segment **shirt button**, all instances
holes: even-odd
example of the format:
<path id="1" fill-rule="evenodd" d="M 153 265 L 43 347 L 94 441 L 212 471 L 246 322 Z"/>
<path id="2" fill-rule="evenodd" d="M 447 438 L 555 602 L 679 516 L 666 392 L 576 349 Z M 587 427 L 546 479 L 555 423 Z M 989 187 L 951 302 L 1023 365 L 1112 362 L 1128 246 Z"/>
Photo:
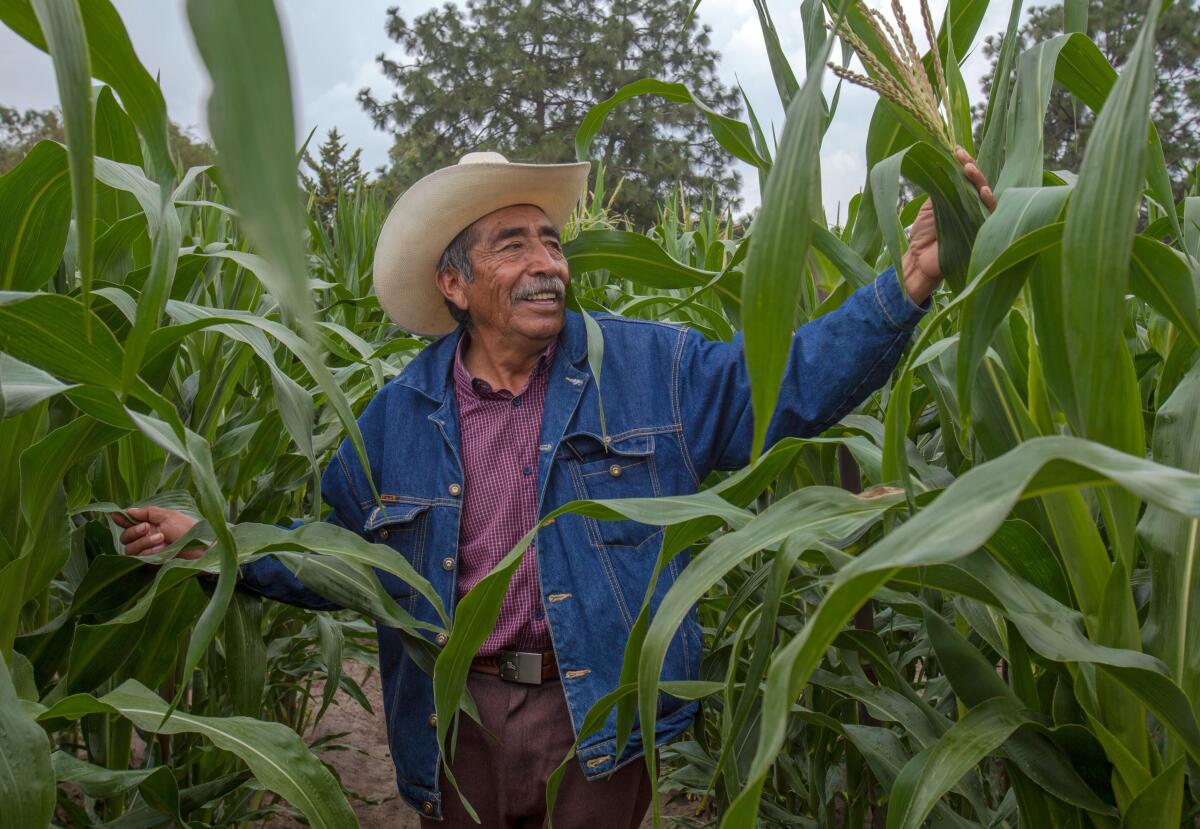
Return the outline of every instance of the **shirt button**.
<path id="1" fill-rule="evenodd" d="M 513 406 L 516 407 L 520 407 L 521 403 L 521 398 L 518 397 L 513 399 Z"/>
<path id="2" fill-rule="evenodd" d="M 618 464 L 614 464 L 609 467 L 609 472 L 611 476 L 616 477 L 620 477 L 622 473 L 622 467 Z"/>
<path id="3" fill-rule="evenodd" d="M 545 612 L 541 609 L 535 610 L 534 616 L 535 620 L 542 621 L 545 617 Z"/>
<path id="4" fill-rule="evenodd" d="M 460 484 L 456 483 L 452 483 L 448 488 L 449 494 L 452 496 L 458 496 L 462 493 L 462 488 Z"/>
<path id="5" fill-rule="evenodd" d="M 378 533 L 380 540 L 386 541 L 389 537 L 389 532 L 386 528 L 382 528 Z"/>
<path id="6" fill-rule="evenodd" d="M 422 810 L 424 814 L 429 815 L 433 814 L 434 808 L 432 802 L 427 801 L 423 803 Z"/>
<path id="7" fill-rule="evenodd" d="M 452 557 L 445 557 L 442 561 L 442 566 L 444 570 L 449 571 L 453 570 L 455 566 L 455 559 Z"/>
<path id="8" fill-rule="evenodd" d="M 522 468 L 522 474 L 525 476 L 529 476 L 532 474 L 532 470 L 530 466 L 526 466 Z"/>
<path id="9" fill-rule="evenodd" d="M 437 727 L 438 719 L 436 713 L 431 713 L 427 719 L 429 726 L 433 727 Z"/>
<path id="10" fill-rule="evenodd" d="M 448 640 L 448 636 L 444 633 L 438 633 L 435 638 L 436 644 L 440 647 L 445 646 Z"/>

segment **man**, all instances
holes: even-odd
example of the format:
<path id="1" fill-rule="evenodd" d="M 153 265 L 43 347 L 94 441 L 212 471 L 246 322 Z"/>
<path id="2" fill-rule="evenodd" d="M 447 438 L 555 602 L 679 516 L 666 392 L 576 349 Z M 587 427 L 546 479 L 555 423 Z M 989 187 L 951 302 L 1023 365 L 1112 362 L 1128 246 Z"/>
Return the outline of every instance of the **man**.
<path id="1" fill-rule="evenodd" d="M 596 385 L 588 370 L 584 320 L 563 308 L 569 272 L 558 235 L 586 183 L 588 164 L 516 165 L 493 153 L 471 153 L 455 166 L 428 175 L 399 198 L 382 231 L 375 262 L 375 289 L 383 308 L 400 327 L 420 335 L 446 335 L 428 347 L 373 399 L 359 420 L 371 466 L 365 471 L 344 441 L 322 478 L 331 521 L 399 551 L 431 582 L 449 608 L 483 577 L 541 517 L 572 500 L 695 493 L 711 470 L 738 468 L 748 463 L 753 419 L 741 343 L 708 342 L 692 329 L 610 316 L 597 317 L 605 342 L 602 430 Z M 644 594 L 663 534 L 654 526 L 565 515 L 540 530 L 514 577 L 494 630 L 477 655 L 469 684 L 486 732 L 464 717 L 453 758 L 454 777 L 486 827 L 543 824 L 546 779 L 570 747 L 588 709 L 617 685 L 625 641 Z M 932 208 L 925 207 L 914 224 L 900 282 L 892 268 L 850 297 L 841 308 L 798 330 L 767 444 L 789 435 L 815 435 L 832 425 L 887 379 L 940 278 Z M 379 626 L 379 653 L 390 745 L 402 797 L 431 821 L 474 826 L 440 771 L 431 680 L 404 651 L 395 631 Z M 652 783 L 645 775 L 642 735 L 636 732 L 621 757 L 615 756 L 615 721 L 584 741 L 559 790 L 556 826 L 637 826 L 647 809 Z M 264 596 L 320 610 L 336 606 L 307 588 L 278 561 L 267 556 L 243 567 L 241 584 Z M 128 511 L 140 522 L 121 534 L 129 554 L 152 554 L 180 537 L 193 522 L 177 513 L 150 507 Z M 702 641 L 694 615 L 679 629 L 665 659 L 664 680 L 697 679 Z M 690 725 L 696 705 L 663 695 L 653 744 L 669 741 Z M 383 575 L 383 585 L 419 619 L 437 622 L 431 606 L 396 580 Z M 989 208 L 995 201 L 976 165 L 960 150 L 960 160 Z M 661 577 L 653 601 L 655 608 L 687 560 L 681 554 Z M 383 506 L 371 495 L 373 479 Z"/>

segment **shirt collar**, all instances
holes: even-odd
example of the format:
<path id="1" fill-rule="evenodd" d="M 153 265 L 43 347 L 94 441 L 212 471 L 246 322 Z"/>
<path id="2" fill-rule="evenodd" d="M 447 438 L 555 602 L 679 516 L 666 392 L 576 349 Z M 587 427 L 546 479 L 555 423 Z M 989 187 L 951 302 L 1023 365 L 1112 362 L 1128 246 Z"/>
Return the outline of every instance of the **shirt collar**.
<path id="1" fill-rule="evenodd" d="M 454 353 L 453 364 L 453 381 L 458 388 L 482 398 L 507 398 L 521 396 L 535 377 L 548 370 L 553 361 L 558 342 L 557 338 L 548 345 L 540 355 L 524 387 L 516 394 L 504 389 L 494 390 L 488 382 L 480 378 L 472 377 L 463 360 L 463 354 L 470 341 L 469 331 L 463 327 Z"/>
<path id="2" fill-rule="evenodd" d="M 460 328 L 442 337 L 424 349 L 410 362 L 393 382 L 415 390 L 433 401 L 442 402 L 448 393 L 453 391 L 453 363 L 462 329 Z M 582 366 L 587 354 L 587 340 L 583 318 L 579 313 L 567 310 L 564 329 L 559 338 L 557 346 L 566 364 Z"/>

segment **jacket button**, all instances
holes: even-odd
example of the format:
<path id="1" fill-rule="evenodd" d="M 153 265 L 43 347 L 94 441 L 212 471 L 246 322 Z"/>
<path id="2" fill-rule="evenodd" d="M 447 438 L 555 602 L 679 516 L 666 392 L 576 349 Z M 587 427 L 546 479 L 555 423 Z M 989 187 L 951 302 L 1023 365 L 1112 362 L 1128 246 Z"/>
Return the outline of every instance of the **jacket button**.
<path id="1" fill-rule="evenodd" d="M 438 719 L 436 713 L 431 713 L 427 719 L 428 724 L 432 727 L 436 727 L 438 723 Z"/>
<path id="2" fill-rule="evenodd" d="M 620 477 L 622 473 L 622 467 L 618 464 L 614 464 L 609 467 L 609 472 L 611 476 L 616 477 Z"/>
<path id="3" fill-rule="evenodd" d="M 389 532 L 386 528 L 382 528 L 378 533 L 380 540 L 386 541 L 389 537 Z"/>
<path id="4" fill-rule="evenodd" d="M 422 810 L 424 814 L 429 815 L 433 814 L 434 808 L 432 802 L 427 801 L 423 803 Z"/>
<path id="5" fill-rule="evenodd" d="M 442 561 L 442 566 L 444 570 L 449 571 L 453 570 L 455 566 L 455 559 L 452 557 L 445 557 Z"/>
<path id="6" fill-rule="evenodd" d="M 438 633 L 435 638 L 435 642 L 439 647 L 444 646 L 448 640 L 448 636 L 444 633 Z"/>
<path id="7" fill-rule="evenodd" d="M 462 488 L 460 484 L 456 483 L 452 483 L 448 488 L 449 494 L 452 496 L 458 496 L 462 493 Z"/>

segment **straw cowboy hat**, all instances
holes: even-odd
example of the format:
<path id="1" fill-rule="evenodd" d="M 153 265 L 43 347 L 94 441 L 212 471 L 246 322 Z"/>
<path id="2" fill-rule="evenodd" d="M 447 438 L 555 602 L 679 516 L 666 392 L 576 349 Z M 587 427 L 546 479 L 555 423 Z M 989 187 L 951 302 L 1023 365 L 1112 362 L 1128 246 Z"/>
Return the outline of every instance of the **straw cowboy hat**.
<path id="1" fill-rule="evenodd" d="M 435 282 L 436 267 L 444 250 L 459 232 L 489 213 L 507 206 L 529 204 L 540 208 L 560 231 L 583 193 L 590 166 L 588 162 L 561 164 L 512 163 L 496 152 L 473 152 L 462 157 L 458 164 L 435 171 L 412 185 L 395 203 L 380 234 L 374 260 L 374 288 L 383 309 L 396 324 L 414 335 L 441 336 L 457 327 Z"/>

